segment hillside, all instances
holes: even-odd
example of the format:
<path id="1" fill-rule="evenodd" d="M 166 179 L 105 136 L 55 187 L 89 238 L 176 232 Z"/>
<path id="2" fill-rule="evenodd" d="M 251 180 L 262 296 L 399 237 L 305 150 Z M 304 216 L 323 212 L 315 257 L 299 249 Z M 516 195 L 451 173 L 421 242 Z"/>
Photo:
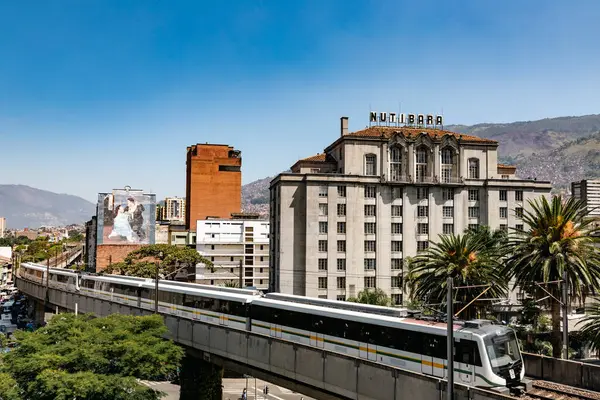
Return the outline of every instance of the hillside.
<path id="1" fill-rule="evenodd" d="M 8 227 L 14 229 L 21 229 L 25 227 L 37 228 L 41 226 L 62 226 L 74 223 L 82 223 L 95 214 L 95 204 L 76 196 L 64 194 L 59 194 L 22 185 L 0 185 L 0 215 L 6 218 Z"/>
<path id="2" fill-rule="evenodd" d="M 268 216 L 269 212 L 269 185 L 273 177 L 267 177 L 242 186 L 242 207 L 244 212 L 253 212 L 261 214 L 264 217 Z"/>
<path id="3" fill-rule="evenodd" d="M 461 125 L 449 125 L 444 128 L 456 132 L 463 133 L 496 140 L 500 143 L 499 152 L 501 157 L 516 157 L 520 155 L 527 155 L 556 149 L 578 139 L 587 137 L 600 131 L 600 114 L 583 116 L 550 118 L 534 121 L 525 121 L 502 124 L 491 124 L 486 123 L 469 126 Z"/>

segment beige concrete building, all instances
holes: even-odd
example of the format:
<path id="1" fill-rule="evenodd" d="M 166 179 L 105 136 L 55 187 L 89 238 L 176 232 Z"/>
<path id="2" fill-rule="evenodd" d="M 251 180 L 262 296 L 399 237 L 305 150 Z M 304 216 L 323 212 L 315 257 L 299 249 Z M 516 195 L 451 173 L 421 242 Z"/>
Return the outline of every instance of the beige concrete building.
<path id="1" fill-rule="evenodd" d="M 499 164 L 496 141 L 426 127 L 372 126 L 356 132 L 348 133 L 348 118 L 342 117 L 339 137 L 320 154 L 298 161 L 291 168 L 292 172 L 279 174 L 271 183 L 270 192 L 271 230 L 271 290 L 286 293 L 341 300 L 356 295 L 365 288 L 381 288 L 390 295 L 397 305 L 403 302 L 402 286 L 404 259 L 415 255 L 442 234 L 461 233 L 470 226 L 487 225 L 494 229 L 523 228 L 521 215 L 529 200 L 550 193 L 551 183 L 516 178 L 516 167 Z"/>
<path id="2" fill-rule="evenodd" d="M 209 270 L 202 265 L 197 266 L 196 282 L 205 284 L 222 285 L 228 282 L 235 282 L 239 284 L 241 278 L 242 287 L 254 286 L 259 289 L 267 289 L 269 280 L 269 221 L 254 219 L 210 219 L 197 221 L 196 242 L 196 248 L 201 255 L 211 260 L 215 267 L 215 273 Z"/>
<path id="3" fill-rule="evenodd" d="M 161 207 L 161 217 L 160 215 L 162 221 L 176 221 L 185 222 L 185 199 L 177 197 L 167 197 L 164 201 L 164 206 Z"/>
<path id="4" fill-rule="evenodd" d="M 5 236 L 6 226 L 6 218 L 4 217 L 0 217 L 0 238 L 2 238 Z"/>

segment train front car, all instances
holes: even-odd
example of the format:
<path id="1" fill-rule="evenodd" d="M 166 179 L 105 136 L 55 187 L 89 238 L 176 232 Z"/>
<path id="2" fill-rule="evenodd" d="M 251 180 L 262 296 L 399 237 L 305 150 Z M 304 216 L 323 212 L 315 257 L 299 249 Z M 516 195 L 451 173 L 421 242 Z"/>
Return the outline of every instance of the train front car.
<path id="1" fill-rule="evenodd" d="M 488 379 L 499 386 L 511 389 L 523 386 L 522 382 L 525 374 L 524 365 L 517 338 L 514 330 L 505 326 L 495 325 L 489 325 L 478 328 L 485 332 L 480 335 L 483 345 L 484 352 L 487 359 L 485 363 L 486 369 L 485 374 L 488 375 Z"/>

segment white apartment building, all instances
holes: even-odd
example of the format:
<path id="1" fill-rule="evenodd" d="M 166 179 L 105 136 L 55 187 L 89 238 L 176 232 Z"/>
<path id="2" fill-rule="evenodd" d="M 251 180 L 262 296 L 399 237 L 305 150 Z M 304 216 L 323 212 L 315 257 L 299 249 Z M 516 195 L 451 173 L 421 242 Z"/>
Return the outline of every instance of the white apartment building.
<path id="1" fill-rule="evenodd" d="M 516 178 L 516 167 L 498 164 L 497 141 L 426 127 L 372 126 L 356 132 L 348 133 L 348 119 L 344 116 L 341 120 L 341 135 L 320 154 L 295 162 L 290 173 L 282 173 L 272 180 L 270 188 L 271 242 L 271 290 L 291 294 L 342 300 L 355 295 L 365 288 L 382 288 L 397 305 L 403 302 L 403 280 L 404 258 L 414 256 L 442 234 L 461 233 L 470 226 L 487 225 L 494 229 L 524 228 L 521 215 L 529 200 L 550 193 L 551 183 Z"/>
<path id="2" fill-rule="evenodd" d="M 6 218 L 4 217 L 0 217 L 0 238 L 3 238 L 5 234 L 6 228 Z"/>
<path id="3" fill-rule="evenodd" d="M 178 221 L 185 222 L 185 199 L 177 197 L 165 197 L 164 205 L 161 209 L 161 219 L 164 221 Z"/>
<path id="4" fill-rule="evenodd" d="M 265 220 L 223 219 L 197 220 L 196 243 L 196 249 L 202 256 L 211 260 L 215 267 L 215 272 L 212 272 L 203 265 L 197 266 L 196 282 L 205 284 L 222 285 L 228 282 L 235 282 L 239 284 L 241 276 L 242 287 L 254 286 L 259 289 L 267 289 L 269 285 L 269 222 Z"/>
<path id="5" fill-rule="evenodd" d="M 586 206 L 589 211 L 589 215 L 595 217 L 600 218 L 600 180 L 583 180 L 579 182 L 571 182 L 571 192 L 573 197 L 584 201 Z"/>

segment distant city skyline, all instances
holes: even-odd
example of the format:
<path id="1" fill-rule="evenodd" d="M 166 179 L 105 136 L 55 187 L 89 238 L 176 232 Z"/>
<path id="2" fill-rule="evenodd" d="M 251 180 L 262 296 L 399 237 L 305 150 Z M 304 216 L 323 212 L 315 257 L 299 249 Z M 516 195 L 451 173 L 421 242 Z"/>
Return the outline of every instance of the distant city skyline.
<path id="1" fill-rule="evenodd" d="M 0 50 L 5 56 L 0 64 L 0 131 L 3 147 L 0 168 L 5 172 L 1 183 L 22 184 L 55 192 L 73 194 L 95 203 L 97 193 L 128 185 L 155 193 L 159 199 L 169 196 L 185 196 L 185 147 L 202 142 L 230 144 L 243 152 L 243 184 L 287 170 L 295 160 L 311 155 L 336 139 L 341 115 L 350 117 L 350 131 L 367 126 L 369 110 L 443 114 L 446 124 L 507 122 L 599 113 L 594 96 L 600 89 L 596 71 L 600 68 L 600 58 L 595 42 L 600 33 L 596 18 L 600 11 L 600 2 L 582 1 L 575 7 L 560 1 L 512 1 L 493 3 L 472 0 L 459 3 L 371 1 L 285 2 L 267 0 L 232 4 L 187 2 L 172 4 L 66 0 L 59 2 L 6 2 L 0 6 Z"/>

